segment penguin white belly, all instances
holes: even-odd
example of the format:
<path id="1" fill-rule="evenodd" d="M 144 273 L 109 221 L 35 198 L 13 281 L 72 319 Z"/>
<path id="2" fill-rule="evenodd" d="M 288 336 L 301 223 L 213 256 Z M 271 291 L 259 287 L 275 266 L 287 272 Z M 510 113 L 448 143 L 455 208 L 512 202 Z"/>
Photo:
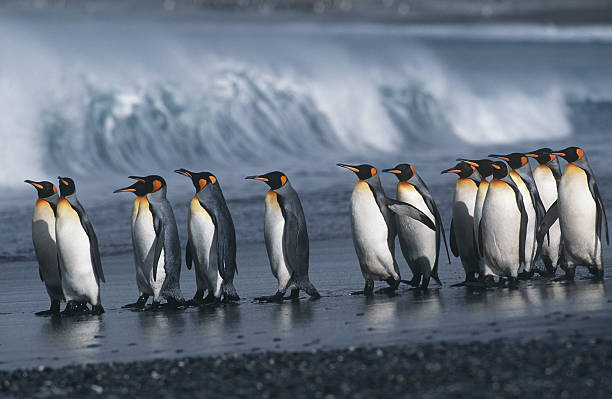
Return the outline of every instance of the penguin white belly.
<path id="1" fill-rule="evenodd" d="M 144 197 L 141 201 L 135 223 L 135 243 L 136 255 L 139 260 L 139 265 L 138 277 L 141 281 L 146 294 L 154 296 L 154 301 L 159 302 L 161 292 L 161 288 L 165 279 L 165 269 L 164 252 L 163 248 L 157 265 L 157 279 L 153 279 L 154 244 L 156 236 L 154 228 L 153 217 L 148 200 Z"/>
<path id="2" fill-rule="evenodd" d="M 481 223 L 483 251 L 483 264 L 496 275 L 506 277 L 517 277 L 520 264 L 519 250 L 520 232 L 520 221 L 521 217 L 514 191 L 507 183 L 495 180 L 490 183 L 483 208 Z"/>
<path id="3" fill-rule="evenodd" d="M 560 223 L 568 264 L 572 266 L 580 265 L 585 266 L 601 266 L 601 243 L 596 234 L 596 205 L 589 188 L 586 173 L 580 168 L 570 163 L 568 164 L 562 177 L 559 189 Z"/>
<path id="4" fill-rule="evenodd" d="M 278 290 L 282 292 L 286 289 L 291 279 L 291 273 L 286 264 L 283 251 L 283 234 L 285 222 L 280 206 L 277 199 L 277 194 L 271 190 L 267 194 L 265 200 L 264 234 L 268 256 L 272 272 L 278 281 Z"/>
<path id="5" fill-rule="evenodd" d="M 530 271 L 532 267 L 536 250 L 536 214 L 534 204 L 533 204 L 529 190 L 520 176 L 515 171 L 511 171 L 510 176 L 517 186 L 522 196 L 528 219 L 526 232 L 525 255 L 525 271 Z"/>
<path id="6" fill-rule="evenodd" d="M 547 211 L 550 207 L 558 199 L 558 187 L 554 176 L 550 168 L 540 164 L 533 172 L 534 179 L 544 206 Z M 554 268 L 558 265 L 560 254 L 561 231 L 559 221 L 557 221 L 549 228 L 548 237 L 544 239 L 541 252 L 543 261 Z"/>
<path id="7" fill-rule="evenodd" d="M 482 217 L 482 212 L 487 193 L 489 187 L 489 183 L 484 179 L 478 186 L 474 210 L 474 239 L 476 244 L 477 244 L 478 231 Z M 482 261 L 482 254 L 479 253 L 478 245 L 476 245 L 476 252 L 480 254 L 481 258 L 479 260 L 479 272 L 484 275 L 488 275 L 492 274 L 492 271 L 486 267 Z"/>
<path id="8" fill-rule="evenodd" d="M 456 181 L 453 206 L 453 223 L 454 231 L 458 252 L 466 272 L 479 272 L 478 260 L 474 238 L 474 214 L 477 192 L 477 188 L 476 184 L 472 179 L 461 178 Z"/>
<path id="9" fill-rule="evenodd" d="M 39 266 L 40 273 L 45 284 L 48 294 L 52 300 L 59 300 L 63 298 L 59 268 L 57 258 L 57 250 L 55 226 L 55 215 L 51 206 L 46 200 L 38 199 L 36 203 L 32 220 L 32 237 L 35 251 Z"/>
<path id="10" fill-rule="evenodd" d="M 427 279 L 436 261 L 436 232 L 432 230 L 420 222 L 406 216 L 398 216 L 398 231 L 402 252 L 413 273 L 424 273 Z M 412 205 L 427 215 L 433 222 L 436 219 L 427 206 L 421 195 L 411 183 L 401 182 L 397 186 L 397 196 L 398 200 Z"/>
<path id="11" fill-rule="evenodd" d="M 395 271 L 393 258 L 388 245 L 388 227 L 368 183 L 360 180 L 356 184 L 352 193 L 351 202 L 351 221 L 353 240 L 364 279 L 383 280 L 390 278 L 398 281 L 399 277 Z"/>
<path id="12" fill-rule="evenodd" d="M 99 285 L 94 273 L 90 252 L 89 238 L 82 225 L 79 216 L 66 199 L 62 198 L 58 201 L 56 224 L 56 235 L 57 245 L 60 261 L 62 287 L 66 300 L 87 301 L 93 305 L 98 305 L 99 291 Z"/>
<path id="13" fill-rule="evenodd" d="M 211 263 L 211 259 L 215 260 L 216 256 L 211 256 L 211 251 L 214 251 L 212 255 L 216 254 L 216 248 L 212 248 L 213 239 L 215 232 L 215 226 L 211 217 L 207 211 L 201 206 L 198 198 L 194 197 L 190 204 L 188 220 L 188 233 L 190 242 L 194 253 L 196 272 L 198 283 L 198 289 L 207 289 L 217 298 L 221 296 L 222 279 L 219 273 L 216 262 Z M 204 286 L 200 286 L 203 282 Z"/>

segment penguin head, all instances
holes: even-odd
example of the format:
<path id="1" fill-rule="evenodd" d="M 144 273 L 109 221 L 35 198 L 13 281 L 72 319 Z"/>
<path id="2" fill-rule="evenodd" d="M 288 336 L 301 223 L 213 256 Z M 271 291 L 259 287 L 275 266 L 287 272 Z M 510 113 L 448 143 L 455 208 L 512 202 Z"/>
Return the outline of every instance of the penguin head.
<path id="1" fill-rule="evenodd" d="M 583 150 L 582 149 L 578 147 L 572 146 L 559 151 L 554 152 L 551 154 L 556 155 L 563 157 L 567 162 L 572 163 L 577 161 L 583 158 L 585 154 Z"/>
<path id="2" fill-rule="evenodd" d="M 491 165 L 494 162 L 488 159 L 470 160 L 461 158 L 457 160 L 476 167 L 476 168 L 483 179 L 488 177 L 493 174 L 493 169 Z"/>
<path id="3" fill-rule="evenodd" d="M 114 193 L 125 192 L 131 192 L 135 194 L 136 196 L 141 197 L 145 196 L 147 194 L 146 189 L 146 184 L 142 181 L 136 181 L 135 183 L 127 187 L 115 190 Z"/>
<path id="4" fill-rule="evenodd" d="M 509 172 L 508 166 L 503 162 L 499 161 L 496 161 L 491 163 L 492 172 L 493 178 L 500 180 L 507 176 Z"/>
<path id="5" fill-rule="evenodd" d="M 60 192 L 62 197 L 66 197 L 71 195 L 75 193 L 76 191 L 76 187 L 74 182 L 72 178 L 66 177 L 62 177 L 58 176 L 59 182 Z"/>
<path id="6" fill-rule="evenodd" d="M 287 176 L 283 172 L 277 171 L 273 171 L 275 172 L 270 172 L 266 174 L 260 175 L 248 176 L 244 179 L 252 179 L 262 181 L 269 185 L 272 190 L 276 190 L 281 188 L 287 184 L 288 180 Z"/>
<path id="7" fill-rule="evenodd" d="M 459 178 L 467 178 L 473 174 L 476 169 L 474 165 L 463 162 L 458 162 L 454 167 L 441 171 L 441 174 L 450 173 L 455 173 L 457 174 Z"/>
<path id="8" fill-rule="evenodd" d="M 542 165 L 546 165 L 547 164 L 556 158 L 556 156 L 550 148 L 540 148 L 540 149 L 533 151 L 529 153 L 524 153 L 528 157 L 535 158 L 538 163 Z"/>
<path id="9" fill-rule="evenodd" d="M 216 177 L 212 174 L 208 172 L 192 172 L 183 168 L 175 170 L 175 172 L 191 179 L 197 194 L 198 193 L 208 186 L 211 186 L 217 183 Z"/>
<path id="10" fill-rule="evenodd" d="M 399 164 L 393 168 L 389 169 L 382 169 L 383 172 L 395 174 L 400 182 L 405 182 L 411 179 L 415 174 L 415 170 L 413 166 L 409 164 L 403 163 Z"/>
<path id="11" fill-rule="evenodd" d="M 515 152 L 507 155 L 492 154 L 487 155 L 490 157 L 497 158 L 506 161 L 512 169 L 518 169 L 522 167 L 528 163 L 528 157 L 523 153 L 519 153 Z"/>
<path id="12" fill-rule="evenodd" d="M 44 199 L 49 197 L 57 193 L 57 189 L 54 184 L 48 181 L 40 181 L 38 182 L 30 180 L 26 180 L 23 182 L 30 184 L 37 189 L 38 198 Z"/>
<path id="13" fill-rule="evenodd" d="M 364 164 L 356 166 L 339 163 L 336 165 L 350 170 L 354 172 L 360 180 L 367 180 L 371 178 L 377 174 L 376 168 L 369 164 Z"/>
<path id="14" fill-rule="evenodd" d="M 137 176 L 129 176 L 129 178 L 134 179 L 145 184 L 143 189 L 145 194 L 150 194 L 158 192 L 165 192 L 167 186 L 164 178 L 158 175 L 150 175 L 145 177 Z"/>

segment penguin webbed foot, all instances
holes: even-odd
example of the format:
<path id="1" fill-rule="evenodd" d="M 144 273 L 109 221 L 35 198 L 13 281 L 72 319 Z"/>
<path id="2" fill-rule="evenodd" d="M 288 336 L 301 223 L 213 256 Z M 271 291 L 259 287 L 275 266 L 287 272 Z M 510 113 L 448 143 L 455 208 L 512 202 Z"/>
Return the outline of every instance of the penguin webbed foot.
<path id="1" fill-rule="evenodd" d="M 268 303 L 272 302 L 276 302 L 278 303 L 283 301 L 284 297 L 284 293 L 277 291 L 274 295 L 270 296 L 265 296 L 257 297 L 253 300 L 260 302 L 268 302 Z"/>
<path id="2" fill-rule="evenodd" d="M 374 281 L 369 279 L 367 280 L 366 280 L 364 289 L 361 291 L 355 291 L 350 293 L 350 295 L 363 295 L 367 297 L 369 297 L 373 296 L 374 282 Z"/>
<path id="3" fill-rule="evenodd" d="M 299 295 L 300 291 L 299 288 L 293 288 L 291 291 L 290 295 L 288 299 L 295 301 L 295 300 L 299 300 Z"/>
<path id="4" fill-rule="evenodd" d="M 530 280 L 533 276 L 535 272 L 535 269 L 533 269 L 529 271 L 524 271 L 518 274 L 518 279 L 521 280 Z"/>
<path id="5" fill-rule="evenodd" d="M 58 300 L 54 300 L 51 302 L 50 309 L 48 310 L 40 311 L 35 313 L 36 316 L 50 316 L 59 315 L 61 314 L 60 309 L 60 301 Z"/>
<path id="6" fill-rule="evenodd" d="M 420 283 L 421 277 L 419 276 L 415 276 L 410 280 L 400 280 L 400 282 L 405 284 L 410 285 L 413 287 L 418 287 Z"/>
<path id="7" fill-rule="evenodd" d="M 553 278 L 552 281 L 557 282 L 570 281 L 574 281 L 574 274 L 571 274 L 567 273 L 567 274 L 557 277 Z"/>
<path id="8" fill-rule="evenodd" d="M 127 304 L 122 306 L 122 308 L 135 309 L 144 309 L 149 296 L 144 294 L 139 297 L 135 303 Z"/>
<path id="9" fill-rule="evenodd" d="M 519 285 L 519 277 L 508 277 L 507 286 L 510 290 L 518 289 Z"/>
<path id="10" fill-rule="evenodd" d="M 100 315 L 104 313 L 105 311 L 102 305 L 100 304 L 96 305 L 93 305 L 91 310 L 91 314 L 94 315 Z"/>

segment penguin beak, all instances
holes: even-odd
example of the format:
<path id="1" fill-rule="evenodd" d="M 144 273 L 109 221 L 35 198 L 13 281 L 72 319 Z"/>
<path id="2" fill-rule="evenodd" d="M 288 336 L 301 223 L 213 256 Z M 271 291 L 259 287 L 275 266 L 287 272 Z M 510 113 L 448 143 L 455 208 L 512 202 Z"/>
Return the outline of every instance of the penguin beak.
<path id="1" fill-rule="evenodd" d="M 553 152 L 550 154 L 563 157 L 567 156 L 566 155 L 566 154 L 562 152 Z"/>
<path id="2" fill-rule="evenodd" d="M 458 169 L 455 169 L 454 167 L 452 168 L 451 168 L 441 171 L 441 174 L 450 173 L 459 173 L 462 171 Z"/>
<path id="3" fill-rule="evenodd" d="M 178 174 L 180 174 L 189 178 L 192 178 L 192 176 L 191 172 L 183 168 L 173 171 Z"/>
<path id="4" fill-rule="evenodd" d="M 480 165 L 478 163 L 471 161 L 467 160 L 463 160 L 461 161 L 467 164 L 475 167 L 479 167 Z"/>
<path id="5" fill-rule="evenodd" d="M 538 156 L 537 154 L 531 153 L 525 153 L 524 155 L 531 158 L 537 158 Z"/>
<path id="6" fill-rule="evenodd" d="M 43 189 L 43 186 L 36 182 L 29 180 L 24 180 L 24 182 L 30 184 L 36 188 L 39 189 Z"/>
<path id="7" fill-rule="evenodd" d="M 263 177 L 257 176 L 248 176 L 244 178 L 247 179 L 252 179 L 261 181 L 266 182 L 270 181 L 269 180 L 269 179 Z"/>
<path id="8" fill-rule="evenodd" d="M 388 173 L 396 174 L 400 174 L 403 173 L 399 170 L 395 169 L 391 168 L 393 169 L 384 169 L 381 171 Z"/>
<path id="9" fill-rule="evenodd" d="M 338 162 L 337 166 L 345 168 L 350 170 L 356 173 L 359 173 L 359 169 L 353 166 L 345 164 L 339 163 Z"/>
<path id="10" fill-rule="evenodd" d="M 509 158 L 507 156 L 496 154 L 489 154 L 488 157 L 491 157 L 503 160 L 507 162 L 509 162 Z"/>
<path id="11" fill-rule="evenodd" d="M 126 192 L 135 192 L 136 190 L 133 186 L 135 185 L 133 185 L 113 191 L 113 193 Z"/>
<path id="12" fill-rule="evenodd" d="M 145 178 L 144 177 L 136 176 L 135 176 L 131 175 L 133 176 L 128 176 L 128 178 L 137 180 L 141 182 L 145 182 Z"/>
<path id="13" fill-rule="evenodd" d="M 59 182 L 64 185 L 68 186 L 69 184 L 63 177 L 59 176 L 58 175 Z"/>

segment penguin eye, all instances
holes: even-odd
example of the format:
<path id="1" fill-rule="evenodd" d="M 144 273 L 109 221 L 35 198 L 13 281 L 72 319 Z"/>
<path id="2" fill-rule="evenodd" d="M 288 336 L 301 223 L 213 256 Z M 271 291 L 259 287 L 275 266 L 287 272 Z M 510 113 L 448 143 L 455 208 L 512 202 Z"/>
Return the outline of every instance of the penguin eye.
<path id="1" fill-rule="evenodd" d="M 199 179 L 199 185 L 201 191 L 205 186 L 206 186 L 207 182 L 205 179 Z"/>
<path id="2" fill-rule="evenodd" d="M 280 177 L 281 183 L 281 187 L 285 185 L 287 181 L 287 177 L 283 175 L 283 176 Z"/>
<path id="3" fill-rule="evenodd" d="M 155 192 L 159 190 L 162 186 L 162 185 L 161 181 L 156 179 L 157 180 L 154 180 L 152 184 L 153 186 L 153 192 Z"/>
<path id="4" fill-rule="evenodd" d="M 216 176 L 210 175 L 209 177 L 209 181 L 210 180 L 212 184 L 215 184 L 217 180 L 215 177 Z"/>
<path id="5" fill-rule="evenodd" d="M 375 167 L 374 169 L 372 166 L 371 171 L 371 176 L 372 176 L 376 175 L 377 171 Z"/>
<path id="6" fill-rule="evenodd" d="M 582 149 L 578 148 L 577 150 L 576 148 L 576 153 L 578 157 L 578 159 L 581 159 L 583 157 L 584 153 L 584 151 Z"/>

